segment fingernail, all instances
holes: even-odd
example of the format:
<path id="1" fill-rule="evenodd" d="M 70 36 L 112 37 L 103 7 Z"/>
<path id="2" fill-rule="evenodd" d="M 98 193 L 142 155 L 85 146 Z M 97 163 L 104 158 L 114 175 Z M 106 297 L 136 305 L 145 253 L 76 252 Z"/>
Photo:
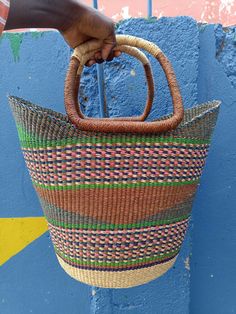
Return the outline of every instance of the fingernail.
<path id="1" fill-rule="evenodd" d="M 104 62 L 105 61 L 101 58 L 97 58 L 96 61 L 96 63 L 100 64 Z"/>

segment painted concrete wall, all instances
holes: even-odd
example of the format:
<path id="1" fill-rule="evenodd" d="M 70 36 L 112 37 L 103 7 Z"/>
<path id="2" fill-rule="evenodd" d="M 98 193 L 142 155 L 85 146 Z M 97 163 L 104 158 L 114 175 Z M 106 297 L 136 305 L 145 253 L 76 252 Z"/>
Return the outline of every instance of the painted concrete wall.
<path id="1" fill-rule="evenodd" d="M 217 23 L 221 23 L 225 25 L 232 25 L 236 24 L 236 0 L 180 0 L 176 1 L 170 0 L 152 0 L 153 15 L 159 18 L 163 16 L 175 16 L 184 15 L 193 17 L 200 22 Z M 146 17 L 148 12 L 147 6 L 148 0 L 121 0 L 117 1 L 103 0 L 98 0 L 99 7 L 102 12 L 111 17 L 116 21 L 126 18 L 135 17 Z M 85 4 L 91 5 L 92 1 L 90 0 L 84 0 Z"/>
<path id="2" fill-rule="evenodd" d="M 38 225 L 34 219 L 34 230 L 40 228 L 43 235 L 39 237 L 30 230 L 30 224 L 27 224 L 29 217 L 42 217 L 42 211 L 30 181 L 19 146 L 15 127 L 6 99 L 7 94 L 17 94 L 55 108 L 63 111 L 63 81 L 70 52 L 58 34 L 54 32 L 34 37 L 37 34 L 20 34 L 4 35 L 0 44 L 0 55 L 5 57 L 0 60 L 0 104 L 0 144 L 1 148 L 0 179 L 0 230 L 0 257 L 3 251 L 6 259 L 18 251 L 19 253 L 7 261 L 0 259 L 0 314 L 21 314 L 32 313 L 41 314 L 68 313 L 77 314 L 90 313 L 91 288 L 72 280 L 66 276 L 57 263 L 48 234 L 42 231 L 42 224 Z M 16 247 L 14 238 L 9 235 L 5 236 L 3 231 L 7 229 L 22 239 L 21 248 L 26 247 L 22 251 L 19 245 Z M 18 220 L 21 227 L 16 227 Z M 9 221 L 5 217 L 14 218 Z M 8 243 L 4 240 L 8 237 Z"/>
<path id="3" fill-rule="evenodd" d="M 2 148 L 0 152 L 0 279 L 0 313 L 7 314 L 43 313 L 48 314 L 81 313 L 112 314 L 137 314 L 145 312 L 149 314 L 168 314 L 207 313 L 224 314 L 236 312 L 236 304 L 233 290 L 235 283 L 230 275 L 234 275 L 234 257 L 228 249 L 223 260 L 229 274 L 223 279 L 228 288 L 225 295 L 220 283 L 224 275 L 211 277 L 212 274 L 220 273 L 222 257 L 222 246 L 232 235 L 235 218 L 233 193 L 225 184 L 234 191 L 235 176 L 230 173 L 236 173 L 234 159 L 236 152 L 235 146 L 229 144 L 236 131 L 232 111 L 235 98 L 234 79 L 233 53 L 234 37 L 213 26 L 199 29 L 194 20 L 184 17 L 143 20 L 127 20 L 120 24 L 118 32 L 141 36 L 157 43 L 171 60 L 178 78 L 186 108 L 194 105 L 198 102 L 218 98 L 225 100 L 221 109 L 220 124 L 216 132 L 209 160 L 195 204 L 193 224 L 189 231 L 176 265 L 164 276 L 146 285 L 130 289 L 115 290 L 90 287 L 75 281 L 66 275 L 57 263 L 49 237 L 42 219 L 42 213 L 23 160 L 13 119 L 7 103 L 6 95 L 11 94 L 23 97 L 44 106 L 64 113 L 63 100 L 63 82 L 70 54 L 70 50 L 57 32 L 14 34 L 5 34 L 0 43 L 0 55 L 5 57 L 0 59 L 0 144 Z M 110 116 L 121 115 L 131 115 L 140 113 L 145 102 L 146 90 L 143 81 L 142 67 L 133 59 L 123 56 L 105 67 L 106 85 Z M 83 77 L 81 98 L 84 104 L 84 111 L 90 116 L 98 116 L 97 81 L 95 68 L 86 70 Z M 151 117 L 168 112 L 170 108 L 169 95 L 165 80 L 158 65 L 154 64 L 154 72 L 157 83 L 155 105 Z M 221 217 L 222 210 L 221 201 L 227 204 L 227 209 L 230 213 L 221 237 L 223 223 Z M 201 219 L 206 211 L 206 202 L 209 209 L 207 219 Z M 215 236 L 218 240 L 217 245 L 212 246 L 212 240 Z M 222 148 L 227 154 L 219 159 Z M 190 272 L 190 257 L 193 246 L 193 253 Z M 214 176 L 220 170 L 217 181 Z M 16 243 L 15 238 L 21 238 L 20 242 Z M 12 232 L 20 236 L 11 237 Z M 215 298 L 222 300 L 215 304 Z M 212 248 L 210 256 L 208 248 Z M 1 252 L 5 254 L 1 260 Z M 214 194 L 218 197 L 216 203 Z"/>
<path id="4" fill-rule="evenodd" d="M 192 255 L 191 270 L 191 314 L 205 314 L 212 313 L 223 314 L 236 313 L 236 301 L 235 297 L 236 287 L 236 165 L 236 79 L 236 44 L 235 37 L 236 27 L 222 29 L 219 25 L 200 26 L 200 49 L 198 91 L 198 101 L 202 102 L 214 98 L 222 100 L 222 105 L 212 145 L 193 211 Z"/>

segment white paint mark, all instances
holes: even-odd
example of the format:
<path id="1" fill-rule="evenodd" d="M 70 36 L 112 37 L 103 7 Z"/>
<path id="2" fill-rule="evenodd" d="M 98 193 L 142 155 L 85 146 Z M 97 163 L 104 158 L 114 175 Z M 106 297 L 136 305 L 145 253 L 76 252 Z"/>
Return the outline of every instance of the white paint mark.
<path id="1" fill-rule="evenodd" d="M 136 73 L 134 69 L 133 68 L 130 72 L 131 77 L 132 76 L 136 76 Z"/>
<path id="2" fill-rule="evenodd" d="M 96 290 L 94 289 L 93 288 L 91 292 L 92 296 L 95 296 L 96 294 Z"/>
<path id="3" fill-rule="evenodd" d="M 129 7 L 127 6 L 123 7 L 122 7 L 121 11 L 121 15 L 123 19 L 127 19 L 132 17 L 131 16 L 129 13 Z"/>
<path id="4" fill-rule="evenodd" d="M 204 10 L 201 14 L 201 20 L 203 20 L 205 15 L 205 14 Z"/>
<path id="5" fill-rule="evenodd" d="M 120 14 L 118 13 L 114 15 L 113 14 L 112 19 L 117 20 L 120 18 Z"/>
<path id="6" fill-rule="evenodd" d="M 186 268 L 189 272 L 190 270 L 190 259 L 191 258 L 187 257 L 184 262 L 185 266 L 185 270 Z"/>
<path id="7" fill-rule="evenodd" d="M 235 0 L 221 0 L 220 2 L 219 11 L 220 16 L 222 12 L 222 11 L 226 11 L 229 15 L 231 12 L 231 10 L 235 2 Z"/>
<path id="8" fill-rule="evenodd" d="M 99 7 L 99 11 L 103 13 L 104 13 L 105 9 L 105 7 L 106 6 L 102 5 Z"/>
<path id="9" fill-rule="evenodd" d="M 208 22 L 212 20 L 216 17 L 214 12 L 215 8 L 217 5 L 215 1 L 207 1 L 206 0 L 205 5 L 201 14 L 200 21 L 203 22 Z"/>

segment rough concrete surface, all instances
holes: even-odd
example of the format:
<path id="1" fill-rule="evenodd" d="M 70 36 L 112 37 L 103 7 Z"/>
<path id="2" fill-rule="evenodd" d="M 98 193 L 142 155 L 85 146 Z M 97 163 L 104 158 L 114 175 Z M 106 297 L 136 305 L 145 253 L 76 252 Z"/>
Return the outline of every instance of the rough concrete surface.
<path id="1" fill-rule="evenodd" d="M 207 314 L 211 313 L 220 314 L 236 313 L 235 293 L 236 289 L 236 233 L 235 229 L 236 223 L 236 145 L 235 141 L 236 133 L 236 89 L 234 85 L 236 65 L 235 55 L 236 51 L 234 35 L 235 27 L 224 29 L 219 25 L 202 25 L 200 29 L 200 49 L 198 91 L 199 103 L 213 99 L 220 99 L 222 103 L 220 112 L 206 166 L 203 175 L 193 211 L 192 253 L 191 268 L 191 299 L 190 314 Z"/>

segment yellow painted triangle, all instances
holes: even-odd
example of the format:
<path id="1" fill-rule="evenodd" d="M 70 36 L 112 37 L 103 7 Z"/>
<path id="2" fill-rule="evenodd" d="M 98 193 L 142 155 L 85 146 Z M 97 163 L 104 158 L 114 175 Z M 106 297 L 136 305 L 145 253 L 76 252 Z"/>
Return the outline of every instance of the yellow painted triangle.
<path id="1" fill-rule="evenodd" d="M 28 245 L 39 237 L 48 230 L 46 221 L 44 217 L 25 217 L 23 218 L 0 218 L 0 266 L 4 264 L 8 260 L 15 255 L 21 251 Z"/>

